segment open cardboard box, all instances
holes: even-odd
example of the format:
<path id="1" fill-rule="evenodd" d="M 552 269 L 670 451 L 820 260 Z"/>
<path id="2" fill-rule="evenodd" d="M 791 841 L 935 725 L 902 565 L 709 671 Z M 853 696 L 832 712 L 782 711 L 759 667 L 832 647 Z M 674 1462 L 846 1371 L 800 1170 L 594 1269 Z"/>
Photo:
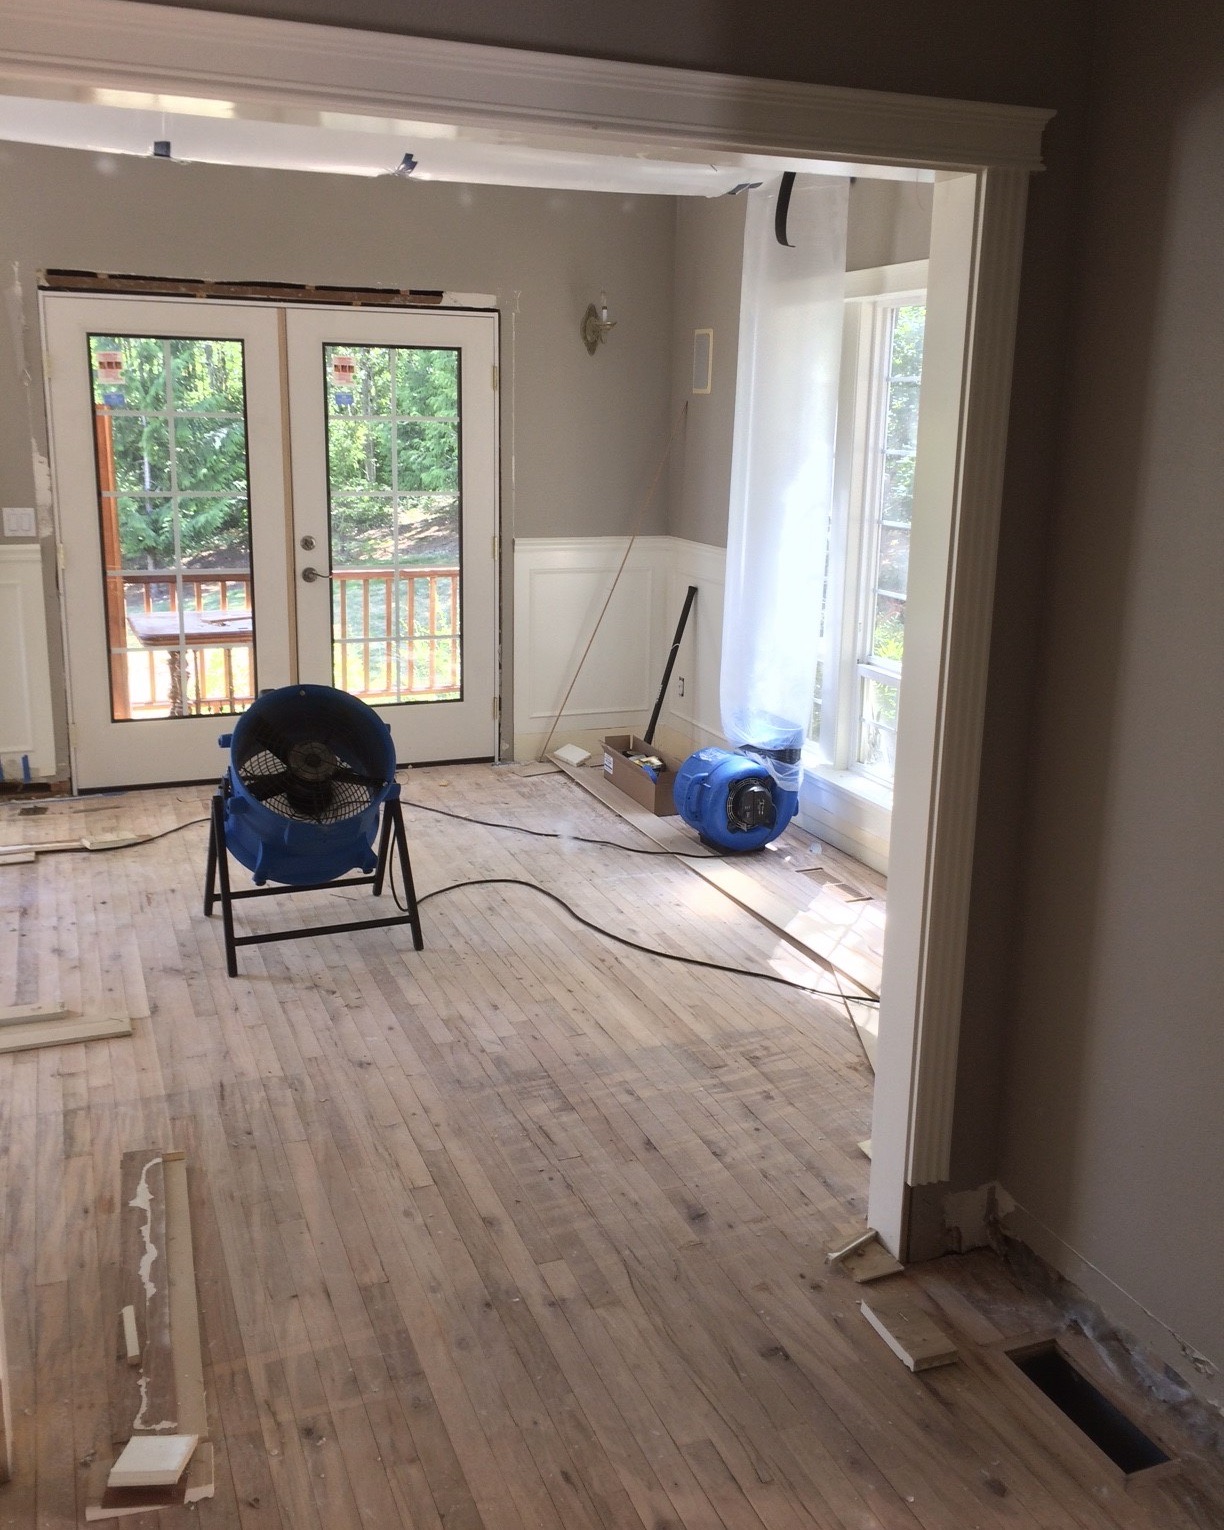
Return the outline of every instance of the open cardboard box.
<path id="1" fill-rule="evenodd" d="M 613 734 L 603 738 L 604 776 L 616 787 L 656 816 L 674 815 L 673 786 L 675 775 L 682 762 L 632 734 Z M 627 756 L 635 753 L 652 755 L 664 761 L 656 781 Z"/>

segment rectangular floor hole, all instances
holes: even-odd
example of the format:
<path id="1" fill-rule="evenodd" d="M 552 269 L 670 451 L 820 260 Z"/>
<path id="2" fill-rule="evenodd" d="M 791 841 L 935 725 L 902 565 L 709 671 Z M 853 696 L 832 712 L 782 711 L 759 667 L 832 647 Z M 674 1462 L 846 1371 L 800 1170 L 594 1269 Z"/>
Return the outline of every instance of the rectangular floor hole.
<path id="1" fill-rule="evenodd" d="M 1015 1364 L 1081 1431 L 1125 1473 L 1129 1475 L 1166 1462 L 1171 1458 L 1070 1363 L 1053 1343 L 1037 1350 L 1011 1355 Z"/>

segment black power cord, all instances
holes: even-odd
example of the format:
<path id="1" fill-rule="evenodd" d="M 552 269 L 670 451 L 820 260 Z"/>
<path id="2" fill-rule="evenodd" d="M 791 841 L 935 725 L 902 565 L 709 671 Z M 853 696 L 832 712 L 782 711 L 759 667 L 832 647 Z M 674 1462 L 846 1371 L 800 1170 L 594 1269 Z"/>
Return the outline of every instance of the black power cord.
<path id="1" fill-rule="evenodd" d="M 417 907 L 433 898 L 467 888 L 487 886 L 515 886 L 527 888 L 547 898 L 559 906 L 580 925 L 616 943 L 644 954 L 685 965 L 728 974 L 758 979 L 820 997 L 835 1000 L 846 1006 L 848 1015 L 850 1002 L 877 1006 L 880 1001 L 876 997 L 848 995 L 843 992 L 818 988 L 762 970 L 745 968 L 682 955 L 645 945 L 611 931 L 580 914 L 560 896 L 534 882 L 516 878 L 480 878 L 439 887 L 417 898 Z M 394 865 L 391 861 L 389 883 L 397 907 L 404 912 L 408 911 L 395 884 Z"/>
<path id="2" fill-rule="evenodd" d="M 675 859 L 724 859 L 723 855 L 707 851 L 675 851 L 662 848 L 655 849 L 599 838 L 561 832 L 535 829 L 516 824 L 473 817 L 401 797 L 401 805 L 471 824 L 512 831 L 540 838 L 556 839 L 612 848 L 630 853 L 648 856 L 663 856 Z"/>

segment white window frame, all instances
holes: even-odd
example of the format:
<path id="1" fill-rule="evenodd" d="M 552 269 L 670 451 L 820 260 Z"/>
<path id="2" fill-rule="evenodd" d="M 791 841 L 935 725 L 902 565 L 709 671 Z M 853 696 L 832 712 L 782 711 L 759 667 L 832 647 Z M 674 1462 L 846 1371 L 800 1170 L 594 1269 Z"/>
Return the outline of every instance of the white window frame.
<path id="1" fill-rule="evenodd" d="M 800 818 L 815 832 L 886 874 L 893 790 L 892 783 L 867 770 L 859 761 L 861 681 L 866 674 L 890 684 L 900 683 L 900 672 L 865 656 L 867 618 L 873 590 L 869 542 L 874 543 L 874 529 L 866 524 L 879 469 L 872 448 L 877 436 L 888 332 L 884 317 L 892 307 L 926 302 L 927 261 L 922 260 L 847 273 L 833 495 L 828 554 L 829 578 L 822 654 L 822 705 L 819 738 L 808 738 L 804 752 L 805 776 L 810 783 Z"/>

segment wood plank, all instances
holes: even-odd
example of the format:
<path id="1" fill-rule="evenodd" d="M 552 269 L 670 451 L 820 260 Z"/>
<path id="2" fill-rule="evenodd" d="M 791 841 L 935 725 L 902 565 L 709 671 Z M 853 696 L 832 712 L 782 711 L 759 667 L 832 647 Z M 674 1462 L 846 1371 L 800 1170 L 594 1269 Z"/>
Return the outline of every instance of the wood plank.
<path id="1" fill-rule="evenodd" d="M 114 1420 L 116 1442 L 134 1433 L 176 1428 L 178 1421 L 178 1405 L 175 1392 L 167 1250 L 165 1172 L 164 1155 L 153 1148 L 126 1151 L 121 1158 L 120 1185 L 122 1305 L 134 1307 L 140 1346 L 140 1366 L 133 1371 L 124 1370 L 125 1382 L 119 1385 L 122 1414 Z"/>
<path id="2" fill-rule="evenodd" d="M 0 1031 L 0 1053 L 23 1051 L 54 1046 L 69 1045 L 85 1041 L 99 1041 L 132 1035 L 132 1021 L 127 1018 L 85 1018 L 69 1014 L 59 1018 L 50 1018 L 4 1024 Z"/>
<path id="3" fill-rule="evenodd" d="M 203 1441 L 209 1434 L 203 1375 L 203 1364 L 188 1193 L 188 1168 L 185 1154 L 165 1154 L 162 1165 L 165 1202 L 166 1268 L 169 1324 L 176 1421 L 180 1434 Z"/>
<path id="4" fill-rule="evenodd" d="M 918 1371 L 955 1362 L 958 1356 L 956 1347 L 938 1327 L 924 1310 L 913 1302 L 874 1297 L 860 1301 L 860 1309 L 869 1323 L 911 1371 Z"/>

